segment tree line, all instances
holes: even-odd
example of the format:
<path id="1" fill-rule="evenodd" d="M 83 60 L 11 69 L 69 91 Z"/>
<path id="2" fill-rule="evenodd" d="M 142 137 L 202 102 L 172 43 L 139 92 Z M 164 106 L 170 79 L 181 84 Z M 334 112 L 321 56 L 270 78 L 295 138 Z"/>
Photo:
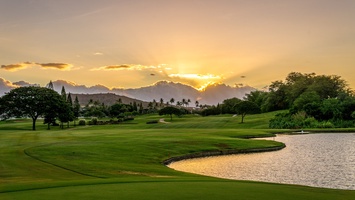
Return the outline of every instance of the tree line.
<path id="1" fill-rule="evenodd" d="M 95 117 L 100 118 L 105 117 L 116 118 L 120 121 L 130 120 L 137 114 L 138 106 L 135 102 L 132 104 L 124 104 L 118 101 L 118 102 L 110 106 L 105 106 L 103 103 L 91 101 L 83 107 L 80 104 L 76 95 L 74 102 L 72 99 L 71 94 L 67 94 L 63 85 L 60 95 L 54 90 L 51 82 L 45 87 L 33 86 L 16 88 L 5 94 L 4 96 L 0 97 L 0 119 L 4 120 L 15 117 L 16 118 L 28 117 L 32 119 L 32 130 L 36 130 L 36 123 L 38 118 L 43 118 L 43 123 L 48 125 L 48 130 L 52 126 L 59 126 L 63 129 L 66 122 L 69 128 L 69 122 L 74 122 L 74 126 L 76 126 L 76 122 L 80 116 L 89 117 Z M 142 104 L 138 105 L 143 109 L 142 108 Z M 57 123 L 58 120 L 60 124 Z"/>
<path id="2" fill-rule="evenodd" d="M 40 117 L 44 117 L 44 123 L 48 125 L 48 130 L 51 125 L 58 125 L 56 121 L 60 121 L 59 125 L 63 128 L 64 124 L 74 121 L 74 125 L 79 116 L 103 118 L 104 117 L 116 118 L 121 121 L 132 119 L 132 117 L 138 114 L 155 113 L 162 115 L 169 115 L 172 120 L 172 115 L 182 115 L 194 112 L 204 116 L 224 114 L 232 114 L 241 116 L 242 124 L 246 115 L 251 114 L 268 112 L 281 110 L 285 110 L 277 115 L 269 123 L 270 128 L 315 128 L 338 127 L 354 127 L 355 111 L 355 100 L 354 93 L 340 76 L 332 75 L 317 75 L 314 73 L 304 74 L 297 72 L 292 72 L 286 77 L 284 81 L 275 81 L 270 84 L 267 91 L 256 90 L 249 93 L 243 99 L 233 98 L 224 100 L 221 104 L 211 106 L 205 105 L 200 105 L 198 101 L 194 102 L 197 109 L 187 108 L 191 102 L 190 99 L 184 99 L 177 101 L 173 98 L 166 102 L 161 98 L 159 102 L 155 101 L 149 102 L 147 107 L 143 107 L 142 103 L 138 104 L 135 102 L 128 104 L 124 104 L 119 100 L 114 105 L 108 106 L 98 101 L 91 101 L 83 107 L 80 106 L 77 96 L 73 102 L 70 93 L 66 94 L 64 86 L 60 94 L 54 91 L 50 81 L 46 88 L 38 87 L 23 87 L 14 89 L 0 98 L 0 119 L 6 119 L 12 117 L 28 117 L 32 118 L 34 131 L 36 120 Z"/>
<path id="3" fill-rule="evenodd" d="M 108 106 L 98 101 L 94 101 L 91 99 L 86 105 L 81 106 L 76 95 L 74 102 L 72 99 L 71 93 L 67 94 L 63 85 L 60 94 L 55 91 L 54 90 L 52 82 L 49 82 L 46 87 L 32 86 L 15 88 L 0 98 L 0 119 L 4 120 L 15 117 L 16 118 L 28 117 L 32 119 L 32 129 L 36 131 L 36 123 L 38 118 L 43 118 L 43 123 L 47 125 L 47 130 L 52 126 L 60 126 L 62 129 L 66 123 L 68 128 L 70 122 L 74 122 L 74 127 L 79 117 L 91 117 L 94 122 L 97 123 L 97 118 L 103 118 L 108 117 L 112 119 L 117 118 L 118 122 L 133 120 L 135 116 L 139 114 L 156 113 L 163 115 L 172 113 L 172 114 L 180 116 L 190 112 L 181 106 L 188 106 L 191 101 L 183 99 L 184 104 L 176 103 L 176 107 L 170 104 L 176 102 L 173 98 L 168 102 L 172 103 L 164 103 L 163 99 L 160 99 L 160 104 L 154 100 L 149 103 L 147 107 L 143 107 L 142 103 L 132 102 L 128 104 L 124 104 L 120 98 L 115 104 Z"/>
<path id="4" fill-rule="evenodd" d="M 274 111 L 284 110 L 284 112 L 278 114 L 269 123 L 270 128 L 315 128 L 338 127 L 354 127 L 355 111 L 355 101 L 354 92 L 348 86 L 346 82 L 340 76 L 332 75 L 317 75 L 314 73 L 307 73 L 303 74 L 298 72 L 292 72 L 286 77 L 285 81 L 275 81 L 270 84 L 267 91 L 256 90 L 249 93 L 243 99 L 233 98 L 224 100 L 222 103 L 215 106 L 209 106 L 201 111 L 201 115 L 205 116 L 223 114 L 242 114 L 242 122 L 245 115 L 249 113 L 262 113 Z"/>

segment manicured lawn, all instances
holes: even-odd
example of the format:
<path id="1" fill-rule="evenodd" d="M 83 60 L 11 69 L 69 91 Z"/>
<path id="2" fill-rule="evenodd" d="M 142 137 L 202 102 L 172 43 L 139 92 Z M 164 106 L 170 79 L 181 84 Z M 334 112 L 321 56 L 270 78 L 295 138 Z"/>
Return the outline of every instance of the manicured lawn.
<path id="1" fill-rule="evenodd" d="M 181 118 L 175 118 L 169 123 L 146 124 L 150 120 L 164 118 L 168 123 L 171 118 L 157 115 L 141 116 L 126 124 L 98 126 L 73 127 L 61 130 L 57 126 L 48 131 L 40 120 L 37 124 L 37 131 L 31 131 L 31 120 L 14 120 L 6 122 L 0 122 L 0 199 L 218 199 L 354 199 L 355 191 L 325 189 L 291 185 L 285 185 L 255 182 L 226 180 L 175 171 L 163 165 L 163 161 L 171 157 L 208 151 L 225 151 L 230 150 L 275 147 L 283 144 L 274 141 L 264 140 L 250 140 L 242 138 L 250 137 L 271 136 L 270 132 L 279 132 L 285 130 L 268 130 L 267 121 L 276 113 L 246 116 L 244 124 L 240 124 L 240 118 L 227 115 L 210 117 L 188 116 Z"/>

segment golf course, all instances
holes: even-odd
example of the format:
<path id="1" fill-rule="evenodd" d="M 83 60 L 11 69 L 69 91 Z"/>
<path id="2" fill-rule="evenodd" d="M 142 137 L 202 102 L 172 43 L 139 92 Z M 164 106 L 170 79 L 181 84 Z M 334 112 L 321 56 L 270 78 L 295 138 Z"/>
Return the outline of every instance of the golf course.
<path id="1" fill-rule="evenodd" d="M 171 117 L 154 114 L 137 116 L 134 120 L 110 125 L 75 126 L 71 123 L 69 128 L 52 127 L 50 131 L 40 118 L 37 123 L 37 131 L 31 131 L 31 119 L 13 119 L 0 122 L 0 200 L 15 199 L 126 199 L 264 199 L 296 199 L 310 199 L 314 200 L 335 199 L 343 200 L 355 198 L 355 191 L 320 188 L 296 185 L 291 185 L 246 181 L 227 180 L 176 171 L 165 166 L 165 161 L 187 155 L 194 156 L 202 156 L 209 153 L 224 154 L 257 150 L 280 149 L 284 147 L 282 143 L 270 140 L 251 140 L 247 138 L 270 137 L 277 133 L 291 132 L 290 130 L 268 129 L 268 121 L 279 112 L 264 113 L 246 116 L 244 123 L 240 123 L 240 116 L 223 115 L 203 117 L 196 115 L 186 115 L 182 117 Z M 152 124 L 146 123 L 153 120 L 161 122 Z M 355 131 L 349 128 L 342 131 Z"/>

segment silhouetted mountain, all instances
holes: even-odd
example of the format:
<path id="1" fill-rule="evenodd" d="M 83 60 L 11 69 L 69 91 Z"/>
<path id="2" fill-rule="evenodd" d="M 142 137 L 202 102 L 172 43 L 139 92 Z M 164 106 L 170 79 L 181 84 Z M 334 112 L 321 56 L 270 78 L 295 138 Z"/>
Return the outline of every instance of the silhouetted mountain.
<path id="1" fill-rule="evenodd" d="M 78 93 L 76 94 L 83 93 L 91 94 L 100 93 L 109 93 L 111 92 L 110 89 L 104 86 L 100 85 L 92 86 L 93 87 L 88 87 L 84 85 L 79 85 L 75 83 L 63 80 L 52 81 L 54 89 L 54 90 L 60 93 L 63 85 L 67 93 Z"/>
<path id="2" fill-rule="evenodd" d="M 154 99 L 158 102 L 162 97 L 165 103 L 174 97 L 175 102 L 180 101 L 184 98 L 185 100 L 190 99 L 192 107 L 196 100 L 198 100 L 200 104 L 204 104 L 215 105 L 222 102 L 226 99 L 235 97 L 242 98 L 248 93 L 256 89 L 249 86 L 239 87 L 234 87 L 228 86 L 224 84 L 214 84 L 207 87 L 202 91 L 199 91 L 192 87 L 184 84 L 164 81 L 160 81 L 153 85 L 145 87 L 133 89 L 113 89 L 112 92 L 122 95 L 147 101 L 151 101 Z"/>
<path id="3" fill-rule="evenodd" d="M 41 86 L 38 84 L 32 84 L 28 82 L 22 81 L 17 81 L 19 82 L 15 82 L 12 84 L 20 87 L 33 86 Z"/>
<path id="4" fill-rule="evenodd" d="M 153 85 L 139 88 L 131 89 L 114 89 L 112 90 L 114 93 L 134 98 L 140 99 L 144 101 L 154 101 L 152 100 L 160 101 L 161 98 L 166 102 L 173 98 L 177 101 L 181 101 L 183 98 L 193 100 L 198 99 L 200 95 L 199 91 L 190 86 L 179 83 L 170 82 L 164 81 L 160 81 Z"/>
<path id="5" fill-rule="evenodd" d="M 121 102 L 125 104 L 129 104 L 134 102 L 138 103 L 136 104 L 142 103 L 144 107 L 146 107 L 148 103 L 140 100 L 134 99 L 127 97 L 118 95 L 111 93 L 102 93 L 98 94 L 71 94 L 71 96 L 74 102 L 76 95 L 78 98 L 79 104 L 83 106 L 88 104 L 90 100 L 95 101 L 100 101 L 98 102 L 103 103 L 106 105 L 112 105 L 116 103 L 121 99 Z"/>
<path id="6" fill-rule="evenodd" d="M 101 94 L 100 98 L 106 98 L 105 95 L 109 98 L 116 99 L 116 97 L 113 98 L 113 94 L 119 95 L 122 100 L 123 95 L 132 99 L 137 99 L 148 102 L 155 100 L 159 103 L 161 98 L 162 98 L 166 104 L 172 98 L 174 98 L 175 102 L 190 99 L 190 106 L 194 106 L 196 99 L 201 104 L 215 105 L 222 102 L 226 99 L 235 97 L 242 98 L 248 93 L 256 89 L 248 86 L 238 87 L 233 87 L 223 84 L 214 84 L 207 87 L 202 91 L 197 90 L 191 86 L 180 83 L 177 83 L 165 81 L 161 81 L 149 86 L 131 89 L 122 89 L 118 88 L 110 89 L 102 85 L 97 85 L 90 87 L 63 80 L 52 81 L 54 90 L 60 93 L 63 85 L 67 93 L 78 94 Z M 18 86 L 25 86 L 34 85 L 23 81 L 20 81 L 15 84 L 0 78 L 0 95 L 9 90 Z"/>
<path id="7" fill-rule="evenodd" d="M 244 96 L 252 91 L 255 91 L 256 89 L 249 86 L 237 87 L 233 87 L 223 84 L 214 84 L 208 86 L 201 92 L 202 94 L 202 100 L 206 102 L 209 102 L 209 104 L 217 104 L 223 102 L 223 100 L 232 98 L 236 97 L 242 99 Z"/>

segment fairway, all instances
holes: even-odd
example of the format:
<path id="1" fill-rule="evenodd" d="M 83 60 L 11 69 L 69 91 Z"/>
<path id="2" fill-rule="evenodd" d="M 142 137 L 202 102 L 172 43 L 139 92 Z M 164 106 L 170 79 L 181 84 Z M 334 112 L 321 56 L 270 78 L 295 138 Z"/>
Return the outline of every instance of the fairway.
<path id="1" fill-rule="evenodd" d="M 244 124 L 240 124 L 240 118 L 224 115 L 211 117 L 187 116 L 181 118 L 165 119 L 168 123 L 146 124 L 147 121 L 160 119 L 162 116 L 154 115 L 140 116 L 130 123 L 115 125 L 72 127 L 61 130 L 57 127 L 47 130 L 45 125 L 38 121 L 37 131 L 31 131 L 31 122 L 27 120 L 14 120 L 0 123 L 0 199 L 129 199 L 280 199 L 354 199 L 355 191 L 338 190 L 245 181 L 234 181 L 202 176 L 175 171 L 162 164 L 164 160 L 174 157 L 205 152 L 227 152 L 233 150 L 248 150 L 264 148 L 283 147 L 282 143 L 266 140 L 250 140 L 245 138 L 272 136 L 272 132 L 278 132 L 286 130 L 269 130 L 267 125 L 268 121 L 275 113 L 246 116 Z"/>

